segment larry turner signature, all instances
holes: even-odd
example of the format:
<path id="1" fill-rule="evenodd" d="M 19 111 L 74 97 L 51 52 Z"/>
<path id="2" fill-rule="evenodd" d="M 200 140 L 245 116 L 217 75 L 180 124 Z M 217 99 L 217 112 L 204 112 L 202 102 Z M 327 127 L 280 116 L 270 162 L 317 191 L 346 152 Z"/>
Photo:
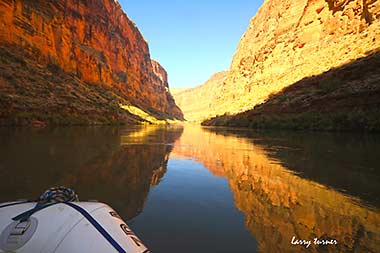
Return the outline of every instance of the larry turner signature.
<path id="1" fill-rule="evenodd" d="M 304 246 L 308 249 L 313 242 L 316 245 L 334 245 L 338 244 L 337 240 L 333 239 L 323 239 L 315 238 L 312 240 L 297 239 L 296 236 L 293 236 L 291 240 L 291 244 L 295 245 L 299 245 Z"/>

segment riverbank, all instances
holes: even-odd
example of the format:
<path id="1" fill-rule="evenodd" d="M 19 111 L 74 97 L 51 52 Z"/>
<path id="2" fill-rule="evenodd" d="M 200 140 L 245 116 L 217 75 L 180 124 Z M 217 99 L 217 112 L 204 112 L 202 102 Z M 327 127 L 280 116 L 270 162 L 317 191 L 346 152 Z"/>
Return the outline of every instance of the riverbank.
<path id="1" fill-rule="evenodd" d="M 225 115 L 214 117 L 201 123 L 205 126 L 221 126 L 278 129 L 345 131 L 380 131 L 380 72 L 378 68 L 380 65 L 380 53 L 376 52 L 365 57 L 352 62 L 340 67 L 332 69 L 320 75 L 305 78 L 271 96 L 262 104 L 256 106 L 251 110 L 234 115 Z"/>
<path id="2" fill-rule="evenodd" d="M 2 68 L 0 75 L 0 126 L 26 126 L 67 125 L 114 125 L 152 123 L 152 118 L 162 121 L 171 120 L 170 116 L 152 109 L 146 113 L 150 118 L 146 118 L 122 107 L 119 105 L 129 105 L 130 108 L 138 108 L 138 105 L 132 105 L 127 99 L 122 91 L 114 87 L 99 83 L 90 83 L 82 81 L 76 76 L 65 72 L 56 65 L 52 64 L 45 66 L 40 65 L 24 56 L 0 47 L 0 64 Z"/>

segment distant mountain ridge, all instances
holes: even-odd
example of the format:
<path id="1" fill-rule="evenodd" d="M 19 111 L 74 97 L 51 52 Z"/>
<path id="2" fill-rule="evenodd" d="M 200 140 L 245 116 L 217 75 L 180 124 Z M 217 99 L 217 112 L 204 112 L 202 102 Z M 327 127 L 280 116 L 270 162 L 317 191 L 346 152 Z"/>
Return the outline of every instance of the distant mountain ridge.
<path id="1" fill-rule="evenodd" d="M 148 45 L 136 26 L 126 15 L 117 1 L 111 0 L 87 1 L 65 0 L 0 0 L 0 46 L 3 55 L 1 64 L 4 70 L 1 74 L 0 91 L 0 102 L 8 107 L 2 108 L 0 114 L 3 124 L 12 123 L 17 123 L 17 117 L 32 112 L 36 114 L 30 118 L 37 118 L 43 121 L 52 119 L 59 114 L 71 115 L 71 109 L 76 116 L 86 118 L 82 123 L 100 123 L 114 120 L 122 123 L 129 114 L 118 107 L 118 104 L 131 104 L 161 119 L 183 119 L 182 112 L 176 105 L 169 91 L 166 71 L 156 62 L 151 60 Z M 64 77 L 67 87 L 62 86 L 61 97 L 57 98 L 53 87 L 55 82 L 48 78 L 35 85 L 39 91 L 44 90 L 50 95 L 45 97 L 38 103 L 38 97 L 32 94 L 34 86 L 33 81 L 28 80 L 27 76 L 31 76 L 35 79 L 39 79 L 38 72 L 35 68 L 45 68 L 47 75 L 55 75 L 50 70 L 61 71 L 68 74 Z M 14 75 L 13 71 L 17 66 L 17 61 L 26 61 L 29 67 L 22 71 L 26 76 Z M 46 100 L 54 107 L 59 106 L 61 110 L 50 114 L 48 108 L 41 108 Z M 96 103 L 91 102 L 86 93 L 84 86 L 100 98 Z M 84 89 L 73 92 L 72 85 L 76 83 Z M 88 110 L 83 107 L 92 107 L 94 118 L 88 117 Z M 21 104 L 20 100 L 27 100 L 33 98 L 35 103 Z M 45 118 L 37 117 L 42 110 L 50 116 Z M 101 115 L 105 115 L 107 119 L 102 120 Z M 104 108 L 98 110 L 96 104 Z M 105 90 L 98 94 L 97 89 Z M 72 99 L 64 98 L 73 95 Z M 56 99 L 61 100 L 58 106 Z M 25 82 L 25 90 L 21 87 Z M 31 120 L 26 117 L 24 121 Z"/>

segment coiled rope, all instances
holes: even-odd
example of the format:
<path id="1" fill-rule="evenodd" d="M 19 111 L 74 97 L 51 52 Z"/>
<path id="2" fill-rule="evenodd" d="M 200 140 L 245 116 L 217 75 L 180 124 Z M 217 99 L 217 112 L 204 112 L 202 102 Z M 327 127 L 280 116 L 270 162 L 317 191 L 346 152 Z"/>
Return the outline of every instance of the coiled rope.
<path id="1" fill-rule="evenodd" d="M 38 198 L 37 203 L 35 207 L 25 212 L 20 214 L 13 218 L 12 219 L 16 221 L 21 221 L 19 222 L 27 221 L 30 217 L 32 215 L 38 211 L 55 204 L 62 203 L 66 203 L 70 202 L 79 201 L 78 197 L 74 190 L 62 186 L 58 187 L 52 187 L 48 189 Z"/>

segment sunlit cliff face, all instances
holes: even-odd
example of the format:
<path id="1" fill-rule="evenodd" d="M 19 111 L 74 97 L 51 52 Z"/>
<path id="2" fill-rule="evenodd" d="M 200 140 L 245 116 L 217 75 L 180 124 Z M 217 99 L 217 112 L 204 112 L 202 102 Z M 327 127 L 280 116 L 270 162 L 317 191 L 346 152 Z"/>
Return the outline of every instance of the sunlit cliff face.
<path id="1" fill-rule="evenodd" d="M 245 214 L 245 223 L 247 228 L 258 241 L 260 252 L 326 252 L 346 252 L 350 251 L 363 252 L 376 252 L 380 244 L 380 214 L 378 210 L 374 210 L 358 204 L 358 200 L 328 188 L 320 184 L 300 177 L 274 159 L 269 158 L 268 152 L 259 145 L 253 143 L 250 139 L 234 136 L 227 133 L 223 134 L 211 131 L 203 131 L 199 128 L 193 128 L 187 127 L 184 131 L 183 135 L 175 144 L 171 157 L 192 157 L 206 166 L 214 175 L 226 177 L 234 196 L 236 207 Z M 337 240 L 338 244 L 329 246 L 317 245 L 313 243 L 314 238 Z M 297 238 L 312 241 L 309 247 L 290 244 L 293 236 Z"/>
<path id="2" fill-rule="evenodd" d="M 15 55 L 20 55 L 37 65 L 46 66 L 54 65 L 71 74 L 81 81 L 108 86 L 120 91 L 123 97 L 142 108 L 158 111 L 173 118 L 183 119 L 183 115 L 168 91 L 168 86 L 166 72 L 156 61 L 151 61 L 148 45 L 135 24 L 127 16 L 117 1 L 108 0 L 90 1 L 58 0 L 54 1 L 36 0 L 32 1 L 18 0 L 16 1 L 2 1 L 0 5 L 0 46 L 8 49 Z"/>
<path id="3" fill-rule="evenodd" d="M 178 100 L 185 112 L 185 116 L 190 120 L 200 120 L 227 113 L 232 114 L 248 110 L 270 98 L 274 94 L 304 78 L 320 74 L 333 68 L 342 66 L 379 50 L 380 40 L 380 1 L 342 0 L 266 0 L 252 19 L 240 41 L 233 57 L 227 77 L 209 86 L 205 84 L 177 95 Z M 207 99 L 208 103 L 202 104 L 201 99 Z M 211 96 L 206 91 L 212 91 Z"/>
<path id="4" fill-rule="evenodd" d="M 217 114 L 215 110 L 216 109 L 213 104 L 221 95 L 225 91 L 223 87 L 223 83 L 226 78 L 228 74 L 228 71 L 222 71 L 212 75 L 205 83 L 197 87 L 183 90 L 178 90 L 172 93 L 178 106 L 179 106 L 184 114 L 185 119 L 188 121 L 197 122 L 202 121 L 216 115 Z"/>
<path id="5" fill-rule="evenodd" d="M 305 77 L 320 74 L 332 68 L 340 66 L 366 55 L 372 50 L 379 48 L 380 37 L 379 33 L 380 23 L 380 1 L 363 1 L 355 0 L 349 1 L 321 0 L 309 1 L 305 0 L 289 1 L 272 0 L 265 1 L 255 17 L 251 19 L 250 25 L 242 37 L 232 61 L 229 75 L 226 81 L 226 91 L 220 100 L 219 104 L 227 103 L 222 100 L 233 101 L 227 111 L 235 111 L 242 108 L 250 109 L 255 105 L 263 102 L 271 93 L 275 93 Z"/>

